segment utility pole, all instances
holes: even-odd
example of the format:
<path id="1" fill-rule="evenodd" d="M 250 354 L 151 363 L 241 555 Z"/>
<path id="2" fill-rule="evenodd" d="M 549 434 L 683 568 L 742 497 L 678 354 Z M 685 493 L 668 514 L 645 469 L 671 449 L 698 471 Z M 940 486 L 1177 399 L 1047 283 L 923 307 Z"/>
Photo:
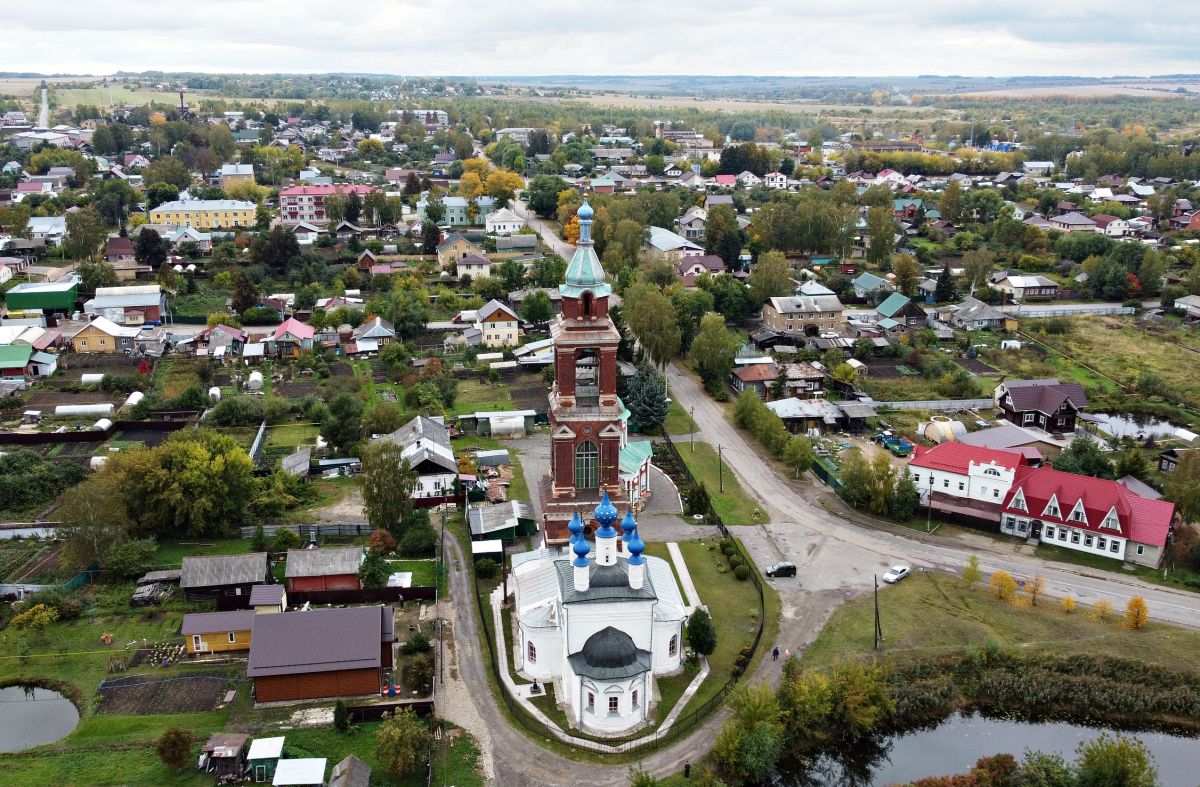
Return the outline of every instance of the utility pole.
<path id="1" fill-rule="evenodd" d="M 718 444 L 718 459 L 719 481 L 719 491 L 723 493 L 723 461 L 722 446 Z"/>
<path id="2" fill-rule="evenodd" d="M 694 454 L 694 436 L 696 427 L 694 419 L 694 403 L 690 408 L 691 427 L 690 432 L 690 449 Z"/>
<path id="3" fill-rule="evenodd" d="M 874 575 L 874 648 L 878 650 L 883 639 L 881 625 L 878 595 L 878 575 Z"/>
<path id="4" fill-rule="evenodd" d="M 932 498 L 934 479 L 932 470 L 930 471 L 929 488 L 927 496 L 927 533 L 932 532 L 931 527 L 931 520 Z"/>

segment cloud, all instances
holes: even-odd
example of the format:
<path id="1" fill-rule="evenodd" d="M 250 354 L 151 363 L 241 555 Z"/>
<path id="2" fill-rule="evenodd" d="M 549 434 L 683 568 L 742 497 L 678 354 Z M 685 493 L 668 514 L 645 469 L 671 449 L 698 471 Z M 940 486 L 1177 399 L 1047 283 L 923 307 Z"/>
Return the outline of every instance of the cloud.
<path id="1" fill-rule="evenodd" d="M 230 72 L 358 72 L 408 74 L 534 75 L 539 74 L 616 74 L 885 75 L 939 73 L 979 76 L 1050 74 L 1089 76 L 1200 72 L 1200 23 L 1188 2 L 1156 1 L 1153 16 L 1110 0 L 1020 0 L 986 5 L 938 0 L 883 5 L 876 0 L 845 0 L 835 3 L 694 0 L 686 5 L 627 0 L 598 3 L 534 0 L 513 4 L 467 0 L 371 0 L 342 4 L 319 0 L 159 0 L 91 0 L 78 11 L 65 12 L 62 4 L 9 3 L 4 12 L 8 46 L 0 56 L 0 70 L 98 74 L 146 70 Z"/>

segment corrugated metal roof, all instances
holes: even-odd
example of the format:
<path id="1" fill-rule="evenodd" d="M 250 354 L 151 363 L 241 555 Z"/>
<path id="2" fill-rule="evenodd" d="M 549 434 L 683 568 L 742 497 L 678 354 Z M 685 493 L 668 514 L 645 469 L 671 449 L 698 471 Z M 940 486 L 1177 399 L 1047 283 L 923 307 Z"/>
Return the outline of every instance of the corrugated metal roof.
<path id="1" fill-rule="evenodd" d="M 336 547 L 338 548 L 294 549 L 288 551 L 285 575 L 288 578 L 357 574 L 364 555 L 362 547 Z"/>
<path id="2" fill-rule="evenodd" d="M 183 589 L 200 588 L 259 583 L 265 583 L 268 574 L 266 553 L 259 552 L 243 555 L 200 557 L 183 557 L 180 584 Z"/>
<path id="3" fill-rule="evenodd" d="M 387 607 L 351 607 L 258 615 L 253 620 L 252 643 L 247 669 L 248 677 L 297 674 L 380 667 L 381 643 L 388 640 L 387 617 L 391 617 L 391 609 Z"/>
<path id="4" fill-rule="evenodd" d="M 251 629 L 255 614 L 254 610 L 240 610 L 236 611 L 223 611 L 203 613 L 189 613 L 184 615 L 180 633 L 186 635 L 224 632 L 247 631 Z"/>

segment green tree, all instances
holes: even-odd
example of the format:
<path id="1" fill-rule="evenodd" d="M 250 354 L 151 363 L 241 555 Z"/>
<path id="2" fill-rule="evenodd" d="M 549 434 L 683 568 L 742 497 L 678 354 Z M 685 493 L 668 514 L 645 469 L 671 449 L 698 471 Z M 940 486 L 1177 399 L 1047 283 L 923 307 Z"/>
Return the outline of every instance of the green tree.
<path id="1" fill-rule="evenodd" d="M 175 185 L 165 182 L 157 182 L 148 186 L 145 191 L 148 210 L 152 210 L 162 204 L 168 202 L 176 200 L 179 194 L 179 190 Z"/>
<path id="2" fill-rule="evenodd" d="M 157 550 L 157 541 L 153 538 L 126 540 L 110 547 L 104 556 L 101 564 L 104 569 L 123 579 L 131 579 L 141 575 L 151 566 L 153 558 Z"/>
<path id="3" fill-rule="evenodd" d="M 191 758 L 191 749 L 193 741 L 191 732 L 184 728 L 177 726 L 171 726 L 164 731 L 156 742 L 155 750 L 160 760 L 172 770 L 180 771 L 187 765 Z"/>
<path id="4" fill-rule="evenodd" d="M 776 765 L 783 748 L 784 739 L 779 706 L 766 681 L 756 684 L 739 684 L 729 696 L 730 718 L 726 720 L 714 744 L 713 757 L 721 771 L 734 779 L 753 784 L 767 783 L 775 774 Z"/>
<path id="5" fill-rule="evenodd" d="M 264 265 L 278 273 L 286 271 L 301 256 L 299 244 L 295 233 L 282 225 L 278 225 L 265 234 L 261 234 L 254 239 L 250 246 L 252 260 L 257 264 Z"/>
<path id="6" fill-rule="evenodd" d="M 85 261 L 76 265 L 75 272 L 80 276 L 79 295 L 93 295 L 98 287 L 109 287 L 118 285 L 118 279 L 114 268 L 106 262 L 100 261 Z"/>
<path id="7" fill-rule="evenodd" d="M 1108 479 L 1113 479 L 1113 465 L 1107 455 L 1090 435 L 1083 433 L 1076 437 L 1066 449 L 1052 461 L 1053 468 L 1066 472 Z"/>
<path id="8" fill-rule="evenodd" d="M 711 294 L 702 289 L 694 290 L 685 290 L 681 288 L 671 293 L 670 298 L 676 314 L 681 333 L 681 345 L 680 350 L 682 354 L 687 354 L 698 330 L 703 317 L 714 310 L 714 300 Z"/>
<path id="9" fill-rule="evenodd" d="M 911 476 L 907 473 L 900 473 L 895 483 L 890 506 L 892 515 L 898 520 L 907 521 L 913 518 L 918 512 L 920 505 L 920 495 Z"/>
<path id="10" fill-rule="evenodd" d="M 660 290 L 652 285 L 637 283 L 627 291 L 622 311 L 627 326 L 650 358 L 661 369 L 680 351 L 681 334 L 673 304 Z"/>
<path id="11" fill-rule="evenodd" d="M 364 588 L 371 589 L 385 587 L 391 572 L 389 566 L 380 550 L 369 549 L 359 569 L 358 577 Z"/>
<path id="12" fill-rule="evenodd" d="M 344 733 L 350 730 L 352 723 L 349 707 L 343 699 L 339 698 L 334 705 L 333 720 L 334 728 L 338 731 Z"/>
<path id="13" fill-rule="evenodd" d="M 638 368 L 628 387 L 628 397 L 625 403 L 631 414 L 631 421 L 639 431 L 645 432 L 659 429 L 667 417 L 668 405 L 664 378 L 648 363 L 643 362 Z"/>
<path id="14" fill-rule="evenodd" d="M 969 291 L 972 295 L 976 288 L 986 285 L 994 266 L 994 258 L 990 251 L 982 250 L 973 250 L 965 253 L 963 257 L 963 265 L 965 273 L 965 280 Z"/>
<path id="15" fill-rule="evenodd" d="M 857 508 L 864 506 L 870 500 L 871 494 L 870 488 L 872 476 L 871 468 L 860 450 L 855 448 L 849 451 L 844 458 L 838 472 L 838 478 L 842 485 L 841 496 L 851 505 Z"/>
<path id="16" fill-rule="evenodd" d="M 946 303 L 953 301 L 956 297 L 956 288 L 948 266 L 947 264 L 942 270 L 937 279 L 934 295 L 935 302 Z"/>
<path id="17" fill-rule="evenodd" d="M 1158 784 L 1157 773 L 1150 753 L 1142 741 L 1119 734 L 1111 738 L 1107 733 L 1102 733 L 1100 737 L 1080 744 L 1077 750 L 1076 770 L 1078 787 L 1153 787 Z"/>
<path id="18" fill-rule="evenodd" d="M 503 284 L 506 293 L 520 289 L 525 285 L 525 268 L 523 264 L 515 259 L 507 259 L 497 266 L 496 271 L 493 275 L 499 278 Z"/>
<path id="19" fill-rule="evenodd" d="M 1177 513 L 1185 522 L 1200 522 L 1200 451 L 1193 450 L 1184 452 L 1174 472 L 1169 473 L 1164 491 L 1164 497 L 1175 504 Z"/>
<path id="20" fill-rule="evenodd" d="M 361 398 L 348 392 L 337 393 L 328 403 L 328 413 L 321 426 L 321 433 L 337 451 L 346 452 L 360 440 L 362 432 L 363 403 Z"/>
<path id="21" fill-rule="evenodd" d="M 760 305 L 772 297 L 785 296 L 793 293 L 794 287 L 791 277 L 790 264 L 781 251 L 771 251 L 760 255 L 752 268 L 748 280 L 754 303 Z"/>
<path id="22" fill-rule="evenodd" d="M 700 329 L 691 347 L 689 357 L 698 373 L 708 387 L 723 386 L 732 368 L 735 355 L 738 348 L 738 339 L 727 329 L 723 318 L 718 313 L 709 313 L 701 320 Z"/>
<path id="23" fill-rule="evenodd" d="M 692 650 L 704 656 L 711 655 L 717 644 L 717 633 L 709 613 L 702 608 L 698 608 L 687 621 L 687 640 Z"/>
<path id="24" fill-rule="evenodd" d="M 875 266 L 880 266 L 890 257 L 894 248 L 896 227 L 890 203 L 886 206 L 880 205 L 869 209 L 867 215 L 867 238 L 868 242 L 867 257 L 868 262 Z"/>
<path id="25" fill-rule="evenodd" d="M 521 303 L 520 312 L 522 318 L 528 322 L 536 325 L 546 323 L 553 319 L 554 313 L 549 295 L 543 290 L 539 289 L 528 294 Z"/>
<path id="26" fill-rule="evenodd" d="M 365 514 L 371 527 L 401 533 L 401 524 L 412 507 L 411 497 L 418 478 L 401 455 L 402 449 L 398 445 L 387 440 L 379 440 L 369 444 L 362 453 L 362 471 L 359 478 L 363 496 Z"/>
<path id="27" fill-rule="evenodd" d="M 714 310 L 725 317 L 728 321 L 736 324 L 741 322 L 755 312 L 758 306 L 754 301 L 752 292 L 747 286 L 733 276 L 722 275 L 713 277 L 708 289 L 714 300 Z"/>
<path id="28" fill-rule="evenodd" d="M 871 474 L 868 489 L 868 510 L 875 515 L 885 516 L 891 513 L 891 507 L 894 497 L 897 472 L 886 453 L 881 451 L 874 455 L 870 463 Z"/>
<path id="29" fill-rule="evenodd" d="M 384 771 L 391 780 L 399 781 L 415 771 L 425 760 L 432 742 L 432 738 L 426 725 L 409 709 L 403 709 L 393 714 L 381 723 L 376 733 L 376 756 Z"/>
<path id="30" fill-rule="evenodd" d="M 147 187 L 157 183 L 164 183 L 171 184 L 179 190 L 187 188 L 191 182 L 191 175 L 187 166 L 181 161 L 173 156 L 163 156 L 151 163 L 143 172 L 143 179 Z"/>
<path id="31" fill-rule="evenodd" d="M 272 551 L 278 553 L 284 553 L 292 549 L 298 548 L 301 544 L 301 538 L 295 531 L 284 527 L 279 527 L 275 532 L 272 541 Z"/>
<path id="32" fill-rule="evenodd" d="M 849 739 L 861 738 L 871 734 L 881 722 L 893 712 L 894 707 L 885 682 L 882 669 L 879 665 L 858 659 L 848 659 L 840 662 L 834 667 L 832 679 L 832 720 Z"/>
<path id="33" fill-rule="evenodd" d="M 245 270 L 239 268 L 232 271 L 233 285 L 231 300 L 231 304 L 234 311 L 239 314 L 243 313 L 255 306 L 260 298 L 260 293 L 254 282 Z"/>
<path id="34" fill-rule="evenodd" d="M 265 532 L 264 526 L 261 522 L 256 525 L 251 539 L 250 550 L 252 553 L 257 552 L 265 552 L 268 544 Z"/>
<path id="35" fill-rule="evenodd" d="M 542 174 L 534 177 L 527 186 L 527 198 L 528 206 L 538 215 L 544 218 L 554 218 L 557 212 L 558 202 L 558 195 L 567 188 L 567 184 L 558 176 L 547 174 Z"/>
<path id="36" fill-rule="evenodd" d="M 963 213 L 963 192 L 957 181 L 952 180 L 947 183 L 939 201 L 939 210 L 943 220 L 956 225 L 961 221 Z"/>
<path id="37" fill-rule="evenodd" d="M 907 254 L 900 254 L 895 257 L 892 263 L 896 287 L 904 296 L 912 297 L 921 278 L 921 271 L 915 258 Z"/>
<path id="38" fill-rule="evenodd" d="M 803 435 L 792 435 L 787 441 L 784 453 L 784 461 L 791 468 L 798 478 L 810 469 L 815 462 L 816 456 L 811 441 Z"/>
<path id="39" fill-rule="evenodd" d="M 64 244 L 67 254 L 73 258 L 81 260 L 95 261 L 99 259 L 108 231 L 104 221 L 95 208 L 89 206 L 68 214 L 66 218 L 66 237 Z"/>
<path id="40" fill-rule="evenodd" d="M 978 556 L 972 555 L 968 560 L 963 572 L 963 578 L 969 585 L 973 586 L 979 583 L 983 578 L 983 573 L 981 569 Z"/>
<path id="41" fill-rule="evenodd" d="M 718 205 L 709 210 L 705 224 L 705 245 L 706 253 L 721 257 L 727 266 L 733 267 L 737 262 L 743 246 L 743 237 L 734 211 L 729 205 Z"/>

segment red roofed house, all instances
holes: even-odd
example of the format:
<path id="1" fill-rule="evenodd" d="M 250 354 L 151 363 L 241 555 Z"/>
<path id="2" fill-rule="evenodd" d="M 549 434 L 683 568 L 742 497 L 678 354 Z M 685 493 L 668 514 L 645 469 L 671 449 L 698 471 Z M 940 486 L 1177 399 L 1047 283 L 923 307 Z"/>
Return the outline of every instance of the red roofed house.
<path id="1" fill-rule="evenodd" d="M 1021 453 L 991 449 L 954 442 L 947 442 L 930 448 L 917 445 L 909 465 L 909 473 L 922 498 L 922 502 L 943 513 L 993 525 L 998 522 L 1000 509 L 1012 486 L 1019 470 L 1029 466 Z"/>
<path id="2" fill-rule="evenodd" d="M 716 175 L 713 179 L 714 184 L 718 186 L 729 187 L 734 187 L 737 181 L 735 175 L 729 174 L 723 175 Z"/>
<path id="3" fill-rule="evenodd" d="M 1161 560 L 1174 518 L 1174 504 L 1167 501 L 1143 498 L 1118 482 L 1073 474 L 1044 467 L 1020 473 L 1002 508 L 1001 532 L 1019 537 L 1034 537 L 1043 543 L 1157 568 Z"/>
<path id="4" fill-rule="evenodd" d="M 275 351 L 279 356 L 296 357 L 304 351 L 312 348 L 315 334 L 314 328 L 293 318 L 288 318 L 273 332 L 272 339 L 275 345 Z"/>
<path id="5" fill-rule="evenodd" d="M 733 388 L 739 393 L 748 389 L 752 390 L 761 398 L 766 400 L 768 386 L 779 376 L 779 368 L 773 363 L 756 363 L 737 367 L 732 371 L 730 381 Z"/>

